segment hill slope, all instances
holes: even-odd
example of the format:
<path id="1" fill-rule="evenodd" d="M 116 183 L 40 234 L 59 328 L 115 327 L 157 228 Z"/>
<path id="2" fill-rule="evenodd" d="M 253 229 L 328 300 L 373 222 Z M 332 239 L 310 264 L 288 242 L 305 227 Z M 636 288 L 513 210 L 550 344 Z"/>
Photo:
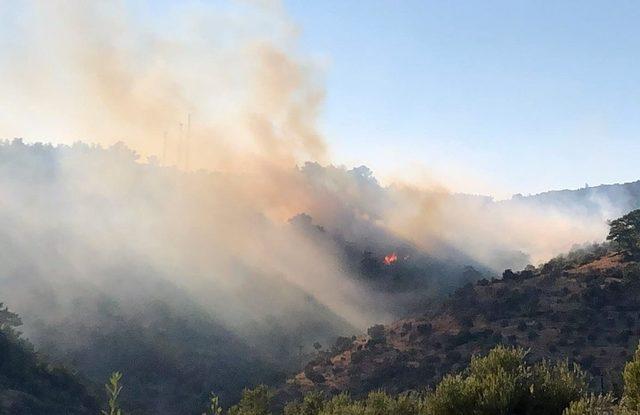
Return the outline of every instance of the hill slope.
<path id="1" fill-rule="evenodd" d="M 502 279 L 484 280 L 460 288 L 438 308 L 420 317 L 401 320 L 389 325 L 371 327 L 368 335 L 342 340 L 337 343 L 332 352 L 324 353 L 308 364 L 303 372 L 289 380 L 286 391 L 293 394 L 317 388 L 330 392 L 349 391 L 357 395 L 379 388 L 394 392 L 434 385 L 444 374 L 461 369 L 473 354 L 484 353 L 497 344 L 519 345 L 530 349 L 532 359 L 548 358 L 576 360 L 595 377 L 596 388 L 620 384 L 619 373 L 638 342 L 640 331 L 640 268 L 637 263 L 623 261 L 619 256 L 599 246 L 592 252 L 578 252 L 565 257 L 559 257 L 536 269 L 532 268 L 516 273 L 505 271 Z"/>
<path id="2" fill-rule="evenodd" d="M 55 415 L 74 415 L 95 414 L 99 411 L 97 404 L 78 379 L 69 372 L 61 368 L 52 367 L 37 356 L 29 343 L 22 339 L 13 328 L 21 323 L 16 315 L 3 308 L 0 302 L 0 414 L 25 415 L 36 415 L 40 414 Z"/>

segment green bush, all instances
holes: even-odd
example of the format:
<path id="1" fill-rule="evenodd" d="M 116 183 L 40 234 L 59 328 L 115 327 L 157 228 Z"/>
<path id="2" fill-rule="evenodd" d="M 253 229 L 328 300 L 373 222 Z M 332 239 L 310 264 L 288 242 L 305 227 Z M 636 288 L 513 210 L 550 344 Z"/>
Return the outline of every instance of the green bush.
<path id="1" fill-rule="evenodd" d="M 253 389 L 246 389 L 242 392 L 242 396 L 240 402 L 229 409 L 228 415 L 271 415 L 271 405 L 274 394 L 271 389 L 264 385 L 260 385 Z"/>
<path id="2" fill-rule="evenodd" d="M 305 396 L 301 403 L 295 402 L 290 403 L 286 405 L 284 411 L 284 415 L 316 415 L 320 413 L 325 405 L 325 400 L 324 395 L 320 392 L 311 392 Z"/>
<path id="3" fill-rule="evenodd" d="M 614 400 L 611 395 L 589 395 L 571 403 L 568 408 L 564 410 L 563 415 L 609 415 L 613 414 L 615 409 Z"/>
<path id="4" fill-rule="evenodd" d="M 567 361 L 554 364 L 544 361 L 533 366 L 532 375 L 532 380 L 530 390 L 530 413 L 559 414 L 566 408 L 568 403 L 580 398 L 587 392 L 588 379 L 587 374 L 575 365 L 569 365 Z"/>
<path id="5" fill-rule="evenodd" d="M 525 362 L 526 353 L 523 349 L 498 346 L 483 357 L 473 357 L 468 369 L 463 374 L 446 376 L 427 399 L 428 415 L 498 415 L 515 413 L 559 415 L 572 401 L 580 398 L 587 389 L 586 374 L 577 367 L 570 367 L 566 362 L 555 365 L 545 361 L 531 366 Z"/>

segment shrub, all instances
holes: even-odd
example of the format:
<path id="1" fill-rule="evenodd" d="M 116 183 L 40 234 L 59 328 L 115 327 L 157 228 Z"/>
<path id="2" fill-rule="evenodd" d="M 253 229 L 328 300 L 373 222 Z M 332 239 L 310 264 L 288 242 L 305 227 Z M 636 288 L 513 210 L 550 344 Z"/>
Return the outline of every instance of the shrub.
<path id="1" fill-rule="evenodd" d="M 586 374 L 576 366 L 571 366 L 567 363 L 554 364 L 544 361 L 532 366 L 525 362 L 526 353 L 523 349 L 498 346 L 483 357 L 473 356 L 468 369 L 461 374 L 446 376 L 432 394 L 427 397 L 427 414 L 432 415 L 504 415 L 513 413 L 559 415 L 573 401 L 582 397 L 587 387 Z"/>
<path id="2" fill-rule="evenodd" d="M 473 393 L 470 389 L 462 375 L 448 375 L 440 382 L 433 393 L 427 399 L 427 403 L 428 413 L 435 415 L 463 415 L 472 414 L 475 397 Z"/>
<path id="3" fill-rule="evenodd" d="M 297 403 L 291 403 L 287 405 L 284 410 L 284 415 L 318 415 L 323 409 L 325 405 L 325 400 L 323 394 L 320 392 L 312 392 L 304 396 L 303 402 Z"/>
<path id="4" fill-rule="evenodd" d="M 588 385 L 588 378 L 585 372 L 576 365 L 569 365 L 566 360 L 557 364 L 553 364 L 546 360 L 533 366 L 531 379 L 530 396 L 531 402 L 530 406 L 532 413 L 549 414 L 560 414 L 569 403 L 581 397 L 586 393 Z"/>
<path id="5" fill-rule="evenodd" d="M 260 385 L 253 389 L 246 389 L 242 392 L 242 396 L 240 402 L 229 409 L 228 415 L 271 415 L 270 407 L 272 399 L 274 395 L 272 391 L 265 385 Z"/>
<path id="6" fill-rule="evenodd" d="M 571 403 L 568 408 L 563 411 L 562 415 L 610 415 L 614 413 L 614 400 L 611 395 L 589 395 Z"/>
<path id="7" fill-rule="evenodd" d="M 322 415 L 364 415 L 364 411 L 361 405 L 357 402 L 353 402 L 348 394 L 343 393 L 333 397 L 333 398 L 326 402 L 324 409 L 319 413 Z"/>

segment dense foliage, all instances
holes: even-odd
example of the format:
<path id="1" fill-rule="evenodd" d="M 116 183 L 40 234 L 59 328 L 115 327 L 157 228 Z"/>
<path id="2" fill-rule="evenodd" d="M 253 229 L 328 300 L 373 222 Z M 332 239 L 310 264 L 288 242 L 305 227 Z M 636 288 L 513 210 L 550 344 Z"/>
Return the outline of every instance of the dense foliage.
<path id="1" fill-rule="evenodd" d="M 636 209 L 621 217 L 610 222 L 610 231 L 607 240 L 614 241 L 625 256 L 631 259 L 638 259 L 640 256 L 640 209 Z"/>

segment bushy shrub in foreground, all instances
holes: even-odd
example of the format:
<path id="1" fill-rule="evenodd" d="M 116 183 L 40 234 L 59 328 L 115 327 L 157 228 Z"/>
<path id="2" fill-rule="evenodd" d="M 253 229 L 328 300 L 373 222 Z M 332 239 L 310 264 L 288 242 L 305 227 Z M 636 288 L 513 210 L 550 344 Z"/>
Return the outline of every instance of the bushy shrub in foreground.
<path id="1" fill-rule="evenodd" d="M 560 414 L 571 402 L 583 396 L 587 389 L 587 379 L 585 373 L 576 366 L 570 366 L 567 362 L 554 364 L 545 361 L 529 366 L 525 360 L 526 353 L 523 349 L 498 346 L 489 352 L 488 356 L 472 358 L 469 368 L 461 374 L 446 376 L 427 398 L 427 414 L 439 415 L 548 414 Z"/>

